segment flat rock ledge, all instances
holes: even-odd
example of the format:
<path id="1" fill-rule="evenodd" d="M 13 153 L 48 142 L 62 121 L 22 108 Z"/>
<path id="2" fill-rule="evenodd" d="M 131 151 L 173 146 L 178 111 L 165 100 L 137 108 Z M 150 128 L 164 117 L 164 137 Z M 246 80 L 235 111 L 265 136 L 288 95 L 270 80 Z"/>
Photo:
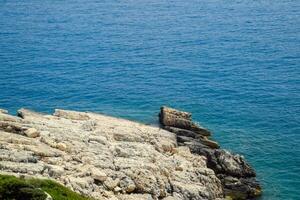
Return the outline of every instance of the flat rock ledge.
<path id="1" fill-rule="evenodd" d="M 252 188 L 256 187 L 251 178 L 255 178 L 255 173 L 244 161 L 242 157 L 218 149 L 218 144 L 208 139 L 210 132 L 193 123 L 190 114 L 171 109 L 174 115 L 181 112 L 176 123 L 172 123 L 172 118 L 169 119 L 165 106 L 162 110 L 160 119 L 164 128 L 154 127 L 131 121 L 88 112 L 81 112 L 62 110 L 57 109 L 53 115 L 47 115 L 20 108 L 17 116 L 9 115 L 7 111 L 0 109 L 0 173 L 20 176 L 52 179 L 81 194 L 100 200 L 177 200 L 224 199 L 225 195 L 230 196 L 230 191 L 243 191 L 238 188 L 246 186 Z M 250 197 L 251 193 L 246 197 Z"/>

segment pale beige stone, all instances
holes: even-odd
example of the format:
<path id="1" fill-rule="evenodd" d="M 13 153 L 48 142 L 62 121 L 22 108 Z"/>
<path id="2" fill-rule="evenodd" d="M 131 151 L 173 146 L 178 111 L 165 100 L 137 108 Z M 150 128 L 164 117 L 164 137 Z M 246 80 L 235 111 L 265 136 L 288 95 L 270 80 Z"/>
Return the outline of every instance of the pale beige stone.
<path id="1" fill-rule="evenodd" d="M 135 200 L 149 200 L 175 197 L 175 199 L 188 200 L 188 194 L 194 195 L 196 200 L 199 193 L 202 199 L 216 199 L 223 196 L 223 190 L 221 184 L 212 170 L 208 169 L 204 157 L 191 154 L 188 148 L 178 147 L 175 134 L 162 129 L 127 120 L 91 113 L 60 110 L 56 111 L 55 116 L 46 115 L 26 110 L 21 110 L 20 114 L 24 119 L 9 121 L 0 118 L 1 127 L 0 134 L 0 162 L 1 172 L 38 177 L 51 178 L 79 193 L 87 195 L 96 199 Z M 5 119 L 13 119 L 14 116 L 7 115 Z M 40 131 L 40 137 L 34 134 Z M 169 193 L 175 188 L 175 192 Z M 185 192 L 187 195 L 180 194 Z"/>
<path id="2" fill-rule="evenodd" d="M 24 131 L 24 132 L 26 136 L 31 138 L 35 138 L 40 136 L 40 133 L 34 128 L 28 128 L 28 129 Z"/>
<path id="3" fill-rule="evenodd" d="M 120 180 L 118 179 L 120 178 L 113 179 L 109 177 L 108 177 L 104 183 L 105 186 L 110 190 L 114 190 L 115 186 L 116 188 L 117 186 L 118 185 Z"/>
<path id="4" fill-rule="evenodd" d="M 58 144 L 57 142 L 56 148 L 62 151 L 66 151 L 67 149 L 67 145 L 65 143 L 59 142 Z"/>
<path id="5" fill-rule="evenodd" d="M 0 109 L 0 113 L 7 114 L 8 114 L 8 111 L 4 109 Z"/>
<path id="6" fill-rule="evenodd" d="M 92 168 L 91 171 L 92 178 L 98 181 L 103 182 L 107 179 L 107 175 L 102 171 L 100 171 L 100 170 L 96 168 Z"/>

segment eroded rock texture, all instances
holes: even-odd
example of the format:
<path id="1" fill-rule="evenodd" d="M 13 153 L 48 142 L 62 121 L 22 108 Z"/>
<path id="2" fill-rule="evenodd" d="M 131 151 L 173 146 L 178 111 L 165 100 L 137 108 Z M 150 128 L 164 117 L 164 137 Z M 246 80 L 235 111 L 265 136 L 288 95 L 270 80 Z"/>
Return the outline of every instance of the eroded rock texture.
<path id="1" fill-rule="evenodd" d="M 213 170 L 221 181 L 223 186 L 225 195 L 233 199 L 249 199 L 257 197 L 261 194 L 261 187 L 255 178 L 256 176 L 255 172 L 242 156 L 230 152 L 219 148 L 218 143 L 207 138 L 212 134 L 210 132 L 192 121 L 191 114 L 166 107 L 162 107 L 159 115 L 160 121 L 164 129 L 168 130 L 176 134 L 179 147 L 180 146 L 188 146 L 190 150 L 193 154 L 201 155 L 207 157 L 207 166 Z"/>
<path id="2" fill-rule="evenodd" d="M 179 200 L 220 199 L 224 197 L 224 193 L 221 182 L 213 170 L 207 167 L 207 161 L 205 156 L 191 153 L 188 146 L 177 146 L 177 135 L 165 130 L 122 119 L 110 117 L 98 114 L 60 110 L 56 110 L 53 115 L 45 115 L 22 109 L 18 113 L 18 117 L 10 115 L 5 110 L 0 110 L 0 169 L 2 173 L 50 178 L 55 180 L 80 193 L 97 199 L 124 200 L 150 200 L 154 199 Z M 205 145 L 217 148 L 217 144 L 205 137 L 210 133 L 190 122 L 190 114 L 184 113 L 177 117 L 184 120 L 176 122 L 181 129 L 176 130 L 179 136 L 194 138 L 198 138 L 196 134 L 201 134 L 198 140 L 203 140 Z M 181 143 L 195 142 L 183 137 Z M 193 131 L 186 132 L 187 127 Z M 224 169 L 229 166 L 225 165 L 220 170 Z M 234 178 L 229 180 L 228 184 L 232 182 Z M 235 177 L 235 170 L 231 176 Z"/>

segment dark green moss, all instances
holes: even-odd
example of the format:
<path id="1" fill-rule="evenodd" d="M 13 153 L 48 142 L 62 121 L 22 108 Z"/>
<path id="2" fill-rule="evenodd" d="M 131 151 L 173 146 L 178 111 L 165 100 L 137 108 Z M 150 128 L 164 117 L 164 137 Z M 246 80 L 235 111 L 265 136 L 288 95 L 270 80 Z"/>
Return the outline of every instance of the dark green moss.
<path id="1" fill-rule="evenodd" d="M 54 200 L 91 200 L 91 199 L 78 194 L 65 187 L 62 185 L 55 182 L 51 180 L 37 179 L 27 179 L 19 178 L 12 176 L 4 175 L 0 175 L 0 199 L 7 200 L 45 200 L 46 196 L 44 191 L 51 195 Z"/>

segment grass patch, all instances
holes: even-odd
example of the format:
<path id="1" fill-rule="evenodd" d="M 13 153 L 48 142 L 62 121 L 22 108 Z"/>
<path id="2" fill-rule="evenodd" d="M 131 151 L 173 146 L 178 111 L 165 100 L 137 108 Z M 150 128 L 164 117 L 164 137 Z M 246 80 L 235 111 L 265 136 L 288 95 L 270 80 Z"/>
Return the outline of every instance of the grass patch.
<path id="1" fill-rule="evenodd" d="M 88 198 L 81 195 L 72 191 L 64 186 L 51 180 L 43 179 L 33 179 L 35 178 L 30 179 L 18 178 L 14 176 L 6 175 L 0 175 L 0 199 L 3 200 L 43 200 L 47 197 L 44 191 L 51 195 L 51 197 L 55 200 L 91 200 L 91 198 Z"/>

